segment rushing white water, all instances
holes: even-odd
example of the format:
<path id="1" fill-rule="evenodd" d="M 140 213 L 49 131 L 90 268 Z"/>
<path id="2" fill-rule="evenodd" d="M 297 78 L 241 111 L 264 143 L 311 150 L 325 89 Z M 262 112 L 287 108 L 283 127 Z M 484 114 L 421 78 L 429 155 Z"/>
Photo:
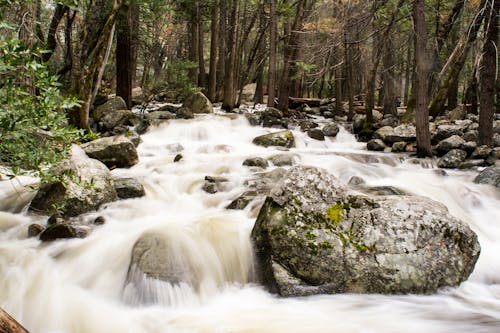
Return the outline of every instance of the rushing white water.
<path id="1" fill-rule="evenodd" d="M 391 185 L 411 193 L 430 197 L 445 204 L 452 214 L 466 221 L 478 235 L 483 250 L 471 278 L 459 287 L 447 289 L 431 296 L 333 295 L 283 299 L 271 295 L 252 281 L 252 254 L 249 236 L 258 211 L 251 205 L 242 211 L 224 209 L 230 202 L 245 190 L 243 184 L 256 171 L 241 165 L 244 159 L 255 156 L 268 157 L 284 151 L 278 149 L 257 147 L 250 142 L 254 137 L 274 130 L 249 126 L 243 116 L 206 115 L 192 120 L 176 120 L 153 129 L 145 135 L 139 148 L 140 163 L 132 168 L 113 170 L 114 175 L 135 177 L 144 184 L 147 194 L 144 198 L 124 200 L 110 204 L 88 217 L 105 216 L 106 224 L 98 227 L 85 239 L 66 240 L 45 244 L 27 236 L 27 226 L 42 219 L 25 214 L 0 213 L 0 305 L 33 332 L 70 333 L 130 332 L 271 333 L 308 332 L 388 332 L 465 333 L 500 332 L 500 262 L 496 257 L 500 250 L 500 195 L 494 187 L 472 184 L 473 172 L 449 171 L 450 176 L 440 176 L 434 170 L 395 155 L 369 153 L 345 129 L 334 139 L 315 141 L 296 130 L 297 148 L 290 149 L 300 163 L 323 167 L 346 183 L 354 175 L 361 177 L 370 185 Z M 172 286 L 163 282 L 149 281 L 143 287 L 157 294 L 156 305 L 142 305 L 136 291 L 125 285 L 132 247 L 137 239 L 145 233 L 163 234 L 179 259 L 196 268 L 197 289 L 183 284 Z M 208 194 L 201 190 L 205 175 L 220 175 L 229 179 L 229 191 Z M 12 194 L 7 187 L 0 187 L 0 200 Z M 180 162 L 172 163 L 177 152 L 184 156 Z"/>

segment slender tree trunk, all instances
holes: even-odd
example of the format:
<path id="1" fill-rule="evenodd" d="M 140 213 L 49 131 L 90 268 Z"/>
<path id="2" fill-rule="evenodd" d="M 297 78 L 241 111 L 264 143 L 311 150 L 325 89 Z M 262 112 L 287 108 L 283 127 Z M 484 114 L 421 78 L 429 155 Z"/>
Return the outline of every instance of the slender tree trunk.
<path id="1" fill-rule="evenodd" d="M 139 43 L 140 16 L 141 11 L 140 10 L 140 6 L 137 0 L 133 0 L 130 2 L 131 24 L 130 44 L 131 52 L 130 50 L 131 56 L 131 63 L 130 67 L 132 72 L 131 71 L 131 76 L 132 88 L 136 83 L 136 79 L 137 63 Z"/>
<path id="2" fill-rule="evenodd" d="M 335 110 L 338 115 L 340 115 L 344 113 L 343 103 L 342 88 L 342 83 L 343 79 L 342 74 L 342 66 L 341 64 L 337 64 L 335 68 Z M 337 59 L 341 59 L 340 55 Z"/>
<path id="3" fill-rule="evenodd" d="M 46 62 L 50 59 L 57 45 L 56 36 L 57 29 L 61 20 L 66 12 L 69 11 L 69 8 L 60 3 L 58 3 L 55 10 L 50 23 L 47 35 L 45 49 L 46 49 L 42 56 L 43 61 Z"/>
<path id="4" fill-rule="evenodd" d="M 416 123 L 417 145 L 417 152 L 419 157 L 432 156 L 430 138 L 427 96 L 428 69 L 427 48 L 427 36 L 424 10 L 424 0 L 414 0 L 413 9 L 413 16 L 415 36 L 415 52 L 416 74 L 415 80 L 416 90 Z"/>
<path id="5" fill-rule="evenodd" d="M 349 42 L 348 41 L 348 35 L 347 31 L 344 31 L 344 56 L 346 64 L 346 86 L 348 98 L 348 120 L 351 121 L 354 116 L 354 108 L 353 91 L 352 87 L 353 83 L 352 72 L 352 54 Z"/>
<path id="6" fill-rule="evenodd" d="M 216 102 L 217 80 L 217 48 L 219 36 L 219 22 L 218 24 L 219 16 L 219 1 L 215 1 L 211 9 L 211 36 L 210 53 L 209 76 L 209 85 L 208 92 L 209 98 L 212 102 Z"/>
<path id="7" fill-rule="evenodd" d="M 116 95 L 122 97 L 129 110 L 132 106 L 132 78 L 131 35 L 131 13 L 129 5 L 123 5 L 120 10 L 117 17 L 116 28 L 117 39 L 116 44 Z"/>
<path id="8" fill-rule="evenodd" d="M 227 16 L 227 0 L 219 0 L 220 6 L 220 14 L 219 45 L 218 52 L 217 75 L 217 93 L 216 99 L 220 101 L 223 97 L 224 93 L 225 80 L 226 76 L 225 71 L 226 65 L 227 37 L 228 33 Z"/>
<path id="9" fill-rule="evenodd" d="M 479 124 L 479 140 L 480 144 L 487 145 L 493 148 L 493 123 L 495 103 L 495 86 L 497 79 L 498 72 L 497 51 L 499 31 L 498 31 L 500 0 L 492 0 L 487 2 L 486 11 L 487 19 L 485 23 L 485 40 L 482 51 L 483 55 L 480 73 L 480 101 Z"/>
<path id="10" fill-rule="evenodd" d="M 398 94 L 396 90 L 395 65 L 393 54 L 394 51 L 391 39 L 387 39 L 386 42 L 386 49 L 383 61 L 385 67 L 383 76 L 384 84 L 383 86 L 384 90 L 384 96 L 383 100 L 384 114 L 391 114 L 395 116 L 397 115 L 397 106 Z"/>
<path id="11" fill-rule="evenodd" d="M 408 106 L 409 98 L 409 88 L 411 85 L 411 73 L 413 68 L 413 64 L 411 56 L 411 45 L 412 45 L 411 41 L 414 37 L 410 36 L 410 40 L 408 41 L 406 59 L 405 77 L 404 88 L 404 100 L 403 104 L 407 107 Z"/>
<path id="12" fill-rule="evenodd" d="M 207 87 L 206 80 L 206 76 L 204 56 L 204 37 L 203 24 L 201 12 L 200 4 L 199 0 L 195 2 L 196 4 L 197 39 L 198 45 L 198 86 L 203 88 L 206 92 Z"/>
<path id="13" fill-rule="evenodd" d="M 232 0 L 229 33 L 227 47 L 227 51 L 224 86 L 224 95 L 222 107 L 225 110 L 229 112 L 234 109 L 236 100 L 236 73 L 235 73 L 237 54 L 236 55 L 237 47 L 238 26 L 239 6 L 239 0 Z"/>
<path id="14" fill-rule="evenodd" d="M 190 79 L 192 84 L 196 86 L 198 85 L 198 74 L 199 66 L 195 64 L 199 64 L 198 51 L 198 24 L 196 21 L 196 15 L 193 15 L 188 23 L 189 39 L 189 46 L 188 53 L 189 59 L 193 66 L 189 72 Z"/>
<path id="15" fill-rule="evenodd" d="M 269 68 L 268 91 L 268 106 L 273 107 L 275 106 L 276 88 L 276 57 L 277 35 L 277 26 L 276 7 L 275 0 L 270 0 L 270 12 L 269 16 L 270 22 L 269 52 Z"/>

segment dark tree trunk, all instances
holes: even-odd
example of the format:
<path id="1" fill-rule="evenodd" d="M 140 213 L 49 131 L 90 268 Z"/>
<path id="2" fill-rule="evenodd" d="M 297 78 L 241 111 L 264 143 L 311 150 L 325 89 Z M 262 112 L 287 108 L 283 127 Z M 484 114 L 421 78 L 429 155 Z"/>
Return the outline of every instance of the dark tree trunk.
<path id="1" fill-rule="evenodd" d="M 198 48 L 197 46 L 198 52 L 198 86 L 203 88 L 206 92 L 207 87 L 206 80 L 206 76 L 204 56 L 204 35 L 202 18 L 200 4 L 198 0 L 196 3 L 196 16 L 197 36 Z"/>
<path id="2" fill-rule="evenodd" d="M 211 101 L 216 102 L 217 81 L 217 48 L 219 36 L 219 2 L 215 1 L 212 6 L 211 11 L 211 35 L 210 54 L 209 75 L 208 96 Z"/>
<path id="3" fill-rule="evenodd" d="M 131 64 L 130 66 L 132 71 L 131 76 L 132 88 L 136 83 L 136 77 L 137 63 L 139 43 L 140 16 L 140 6 L 137 0 L 133 0 L 130 5 L 131 21 L 131 29 L 130 42 L 131 52 L 130 50 L 131 56 Z"/>
<path id="4" fill-rule="evenodd" d="M 57 45 L 56 34 L 58 26 L 64 15 L 70 9 L 60 3 L 58 3 L 55 10 L 51 20 L 47 34 L 45 49 L 46 49 L 42 56 L 43 61 L 46 62 L 50 59 Z"/>
<path id="5" fill-rule="evenodd" d="M 268 106 L 273 107 L 275 106 L 276 88 L 276 55 L 277 33 L 277 26 L 276 7 L 275 0 L 270 0 L 270 26 L 269 49 L 269 68 L 268 91 Z"/>
<path id="6" fill-rule="evenodd" d="M 216 99 L 220 101 L 223 97 L 224 93 L 225 80 L 226 74 L 225 75 L 226 58 L 228 26 L 227 23 L 227 5 L 226 0 L 219 0 L 220 6 L 220 18 L 219 39 L 217 71 L 217 93 Z"/>
<path id="7" fill-rule="evenodd" d="M 413 64 L 414 64 L 411 59 L 411 45 L 412 45 L 411 41 L 413 38 L 411 35 L 407 46 L 406 63 L 405 72 L 404 93 L 404 100 L 403 104 L 407 107 L 408 106 L 409 98 L 409 89 L 411 85 L 411 74 L 413 70 Z"/>
<path id="8" fill-rule="evenodd" d="M 383 61 L 384 66 L 384 70 L 383 77 L 384 82 L 383 86 L 384 90 L 384 96 L 383 100 L 384 114 L 391 114 L 395 116 L 397 115 L 397 107 L 398 95 L 396 89 L 396 84 L 395 63 L 393 53 L 394 52 L 391 39 L 386 39 L 386 49 Z"/>
<path id="9" fill-rule="evenodd" d="M 486 11 L 487 19 L 485 23 L 485 40 L 482 51 L 483 57 L 480 72 L 480 101 L 479 124 L 479 144 L 486 145 L 493 147 L 493 123 L 495 103 L 495 92 L 496 76 L 498 73 L 497 50 L 499 31 L 498 31 L 500 0 L 492 0 L 487 3 Z"/>
<path id="10" fill-rule="evenodd" d="M 131 13 L 129 5 L 124 5 L 120 10 L 117 17 L 116 30 L 117 39 L 116 44 L 116 95 L 122 97 L 129 110 L 132 106 L 132 78 L 131 35 Z"/>
<path id="11" fill-rule="evenodd" d="M 424 10 L 424 0 L 414 0 L 413 9 L 413 16 L 415 36 L 415 52 L 416 74 L 415 80 L 416 104 L 415 112 L 416 118 L 417 152 L 419 157 L 432 156 L 429 126 L 429 119 L 427 106 L 428 104 L 427 91 L 428 73 L 427 44 L 427 36 Z"/>
<path id="12" fill-rule="evenodd" d="M 236 90 L 235 88 L 237 84 L 235 69 L 236 69 L 237 49 L 238 24 L 239 10 L 239 0 L 232 0 L 231 9 L 231 14 L 229 24 L 229 34 L 227 44 L 227 49 L 225 73 L 224 84 L 224 95 L 222 107 L 225 110 L 229 112 L 234 109 L 236 100 Z"/>

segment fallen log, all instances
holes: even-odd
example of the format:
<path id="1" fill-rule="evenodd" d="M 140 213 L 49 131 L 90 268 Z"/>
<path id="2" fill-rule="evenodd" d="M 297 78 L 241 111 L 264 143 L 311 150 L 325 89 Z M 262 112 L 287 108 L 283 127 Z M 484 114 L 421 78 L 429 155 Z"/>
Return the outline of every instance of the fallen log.
<path id="1" fill-rule="evenodd" d="M 1 308 L 0 309 L 0 333 L 30 333 L 20 324 L 11 316 Z"/>

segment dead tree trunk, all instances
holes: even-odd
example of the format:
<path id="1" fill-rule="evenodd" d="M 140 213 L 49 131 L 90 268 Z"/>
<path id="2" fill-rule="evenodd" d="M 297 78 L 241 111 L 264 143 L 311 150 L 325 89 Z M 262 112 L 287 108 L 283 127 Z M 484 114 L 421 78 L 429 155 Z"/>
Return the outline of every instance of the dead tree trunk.
<path id="1" fill-rule="evenodd" d="M 29 333 L 26 329 L 19 324 L 16 320 L 1 308 L 0 309 L 0 333 Z"/>

